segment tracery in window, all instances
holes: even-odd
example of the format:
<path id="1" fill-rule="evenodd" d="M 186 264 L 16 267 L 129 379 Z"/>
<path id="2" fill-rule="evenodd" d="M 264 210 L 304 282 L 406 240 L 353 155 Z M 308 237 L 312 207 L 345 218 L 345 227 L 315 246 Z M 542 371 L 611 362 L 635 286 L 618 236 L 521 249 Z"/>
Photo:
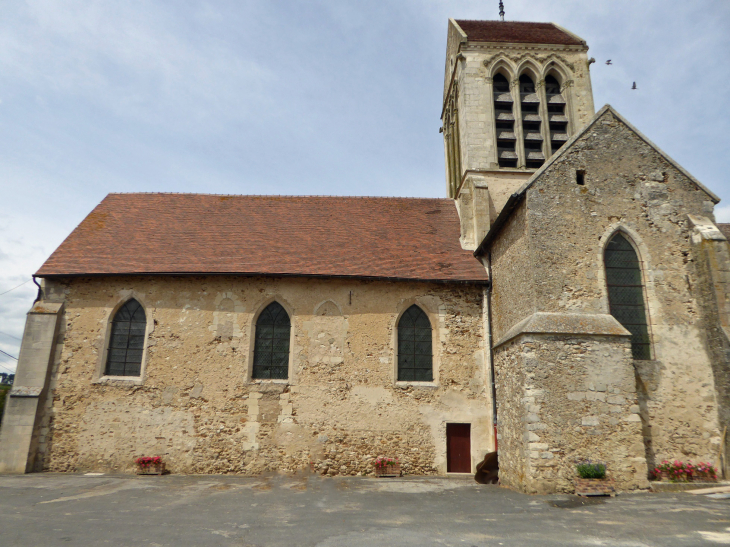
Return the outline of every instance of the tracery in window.
<path id="1" fill-rule="evenodd" d="M 606 246 L 604 257 L 610 312 L 631 334 L 631 346 L 633 358 L 639 360 L 646 360 L 651 359 L 651 349 L 643 288 L 641 266 L 636 252 L 631 244 L 622 233 L 617 233 Z"/>
<path id="2" fill-rule="evenodd" d="M 525 153 L 525 166 L 528 168 L 538 168 L 544 163 L 543 144 L 543 139 L 541 131 L 541 117 L 539 111 L 540 101 L 535 89 L 534 81 L 527 74 L 523 74 L 519 77 L 520 101 L 522 117 L 523 138 Z"/>
<path id="3" fill-rule="evenodd" d="M 252 378 L 257 379 L 288 379 L 288 373 L 291 325 L 289 316 L 283 307 L 277 302 L 272 302 L 261 312 L 256 323 L 255 332 L 254 355 Z"/>
<path id="4" fill-rule="evenodd" d="M 503 74 L 499 73 L 493 77 L 493 94 L 496 130 L 497 142 L 497 154 L 499 167 L 517 167 L 516 139 L 514 126 L 515 120 L 513 108 L 513 100 L 508 79 Z"/>
<path id="5" fill-rule="evenodd" d="M 109 341 L 105 371 L 105 375 L 112 376 L 140 376 L 142 360 L 145 342 L 146 326 L 146 315 L 144 309 L 136 299 L 130 299 L 114 315 L 111 325 L 111 333 Z"/>
<path id="6" fill-rule="evenodd" d="M 550 140 L 551 154 L 554 154 L 569 138 L 567 126 L 568 124 L 568 119 L 565 113 L 566 105 L 566 101 L 561 92 L 560 84 L 554 76 L 548 75 L 545 80 L 545 86 L 547 105 Z"/>
<path id="7" fill-rule="evenodd" d="M 430 321 L 422 309 L 414 305 L 404 312 L 397 325 L 398 345 L 398 381 L 433 381 L 432 332 Z"/>

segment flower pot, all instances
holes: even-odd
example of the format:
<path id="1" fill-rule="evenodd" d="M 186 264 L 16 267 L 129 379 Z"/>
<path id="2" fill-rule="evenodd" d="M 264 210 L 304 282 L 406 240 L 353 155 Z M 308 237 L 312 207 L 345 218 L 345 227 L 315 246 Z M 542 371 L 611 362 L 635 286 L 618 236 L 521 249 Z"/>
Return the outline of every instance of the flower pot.
<path id="1" fill-rule="evenodd" d="M 616 495 L 615 490 L 614 481 L 608 478 L 600 479 L 590 479 L 574 478 L 575 494 L 579 496 L 610 496 L 614 497 Z"/>
<path id="2" fill-rule="evenodd" d="M 375 473 L 376 477 L 401 477 L 401 471 L 400 464 L 390 464 L 392 465 L 378 466 L 375 467 Z"/>
<path id="3" fill-rule="evenodd" d="M 138 464 L 138 466 L 136 474 L 141 475 L 161 475 L 167 472 L 164 461 L 159 463 L 151 463 L 147 465 L 142 465 Z"/>

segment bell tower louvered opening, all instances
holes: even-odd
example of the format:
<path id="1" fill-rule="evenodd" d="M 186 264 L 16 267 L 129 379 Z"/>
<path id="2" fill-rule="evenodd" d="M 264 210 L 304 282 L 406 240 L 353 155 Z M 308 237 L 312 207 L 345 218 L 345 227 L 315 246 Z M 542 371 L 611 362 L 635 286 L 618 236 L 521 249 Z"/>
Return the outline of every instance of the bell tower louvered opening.
<path id="1" fill-rule="evenodd" d="M 499 167 L 517 167 L 517 162 L 518 158 L 516 150 L 515 119 L 513 108 L 514 102 L 510 90 L 509 80 L 502 74 L 496 74 L 493 79 L 495 121 L 497 141 L 498 163 Z"/>
<path id="2" fill-rule="evenodd" d="M 545 80 L 545 87 L 547 103 L 549 129 L 551 154 L 556 153 L 561 146 L 566 143 L 569 137 L 568 130 L 568 119 L 566 115 L 566 101 L 561 92 L 561 86 L 557 79 L 552 75 L 548 75 Z"/>
<path id="3" fill-rule="evenodd" d="M 529 169 L 538 168 L 544 163 L 545 159 L 543 151 L 543 137 L 541 131 L 542 120 L 540 114 L 540 100 L 535 88 L 534 81 L 526 74 L 522 74 L 519 79 L 520 98 L 520 102 L 522 117 L 522 125 L 524 138 L 525 160 L 525 166 Z"/>

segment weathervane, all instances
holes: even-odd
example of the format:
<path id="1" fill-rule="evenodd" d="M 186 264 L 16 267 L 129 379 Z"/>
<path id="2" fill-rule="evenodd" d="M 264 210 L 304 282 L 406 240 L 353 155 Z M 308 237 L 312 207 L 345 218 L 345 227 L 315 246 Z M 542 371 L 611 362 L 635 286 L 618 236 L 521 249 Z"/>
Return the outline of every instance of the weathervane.
<path id="1" fill-rule="evenodd" d="M 500 0 L 499 5 L 500 10 L 499 13 L 502 22 L 503 20 L 504 22 L 504 16 L 505 14 L 504 9 L 504 5 L 502 0 Z"/>

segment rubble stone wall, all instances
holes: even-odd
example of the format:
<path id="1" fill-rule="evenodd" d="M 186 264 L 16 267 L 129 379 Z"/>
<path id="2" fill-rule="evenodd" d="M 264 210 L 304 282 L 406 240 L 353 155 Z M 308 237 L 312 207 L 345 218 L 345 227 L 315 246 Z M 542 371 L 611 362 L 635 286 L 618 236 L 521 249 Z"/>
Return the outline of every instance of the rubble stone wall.
<path id="1" fill-rule="evenodd" d="M 530 315 L 535 311 L 535 290 L 533 278 L 534 273 L 530 253 L 529 231 L 527 225 L 527 209 L 524 202 L 514 210 L 491 249 L 493 286 L 492 291 L 493 312 L 492 317 L 494 342 L 499 341 L 507 332 L 513 326 Z"/>
<path id="2" fill-rule="evenodd" d="M 687 215 L 712 215 L 712 199 L 685 174 L 643 140 L 608 109 L 585 134 L 561 157 L 545 170 L 527 194 L 530 252 L 534 275 L 536 307 L 541 311 L 576 313 L 609 313 L 603 261 L 604 247 L 616 230 L 621 230 L 635 245 L 642 267 L 653 356 L 651 361 L 635 361 L 647 444 L 647 457 L 650 466 L 664 459 L 702 460 L 718 463 L 720 433 L 716 392 L 706 329 L 702 321 L 704 301 L 701 290 L 712 281 L 698 271 L 691 243 L 692 228 Z M 576 170 L 585 170 L 585 185 L 576 183 Z"/>
<path id="3" fill-rule="evenodd" d="M 536 312 L 569 316 L 573 314 L 609 314 L 603 257 L 605 246 L 618 229 L 633 242 L 642 266 L 645 299 L 653 351 L 651 360 L 631 360 L 639 412 L 631 420 L 640 419 L 646 461 L 649 469 L 665 458 L 719 463 L 721 432 L 718 398 L 707 318 L 718 315 L 708 308 L 714 304 L 704 293 L 711 282 L 706 271 L 695 263 L 697 255 L 692 248 L 689 215 L 712 216 L 712 199 L 690 177 L 665 158 L 608 109 L 563 155 L 546 168 L 527 191 L 520 206 L 525 212 L 525 221 L 507 223 L 492 246 L 495 340 L 527 316 L 530 302 Z M 513 455 L 500 450 L 502 461 L 516 460 L 506 468 L 531 469 L 528 457 L 518 451 Z M 501 397 L 498 385 L 498 406 L 515 405 L 526 396 L 507 389 Z M 500 428 L 500 447 L 507 447 L 505 437 L 513 437 L 498 408 Z M 615 350 L 611 350 L 605 358 L 595 359 L 595 366 L 612 368 Z M 594 436 L 595 454 L 602 453 L 608 436 Z M 545 354 L 544 373 L 552 372 L 555 356 Z M 563 387 L 566 393 L 578 392 L 584 388 L 566 383 Z M 585 185 L 577 184 L 576 171 L 585 171 Z M 560 401 L 556 390 L 548 401 Z M 532 379 L 525 373 L 525 386 L 530 385 Z M 565 381 L 582 379 L 568 375 Z M 585 458 L 597 458 L 586 450 Z M 518 269 L 515 265 L 515 256 L 520 256 Z M 519 397 L 509 403 L 504 397 Z M 582 404 L 571 400 L 566 406 Z"/>
<path id="4" fill-rule="evenodd" d="M 647 470 L 630 348 L 627 336 L 582 336 L 522 335 L 496 349 L 495 356 L 500 443 L 500 480 L 504 485 L 530 493 L 572 492 L 576 464 L 587 461 L 606 463 L 611 478 L 621 490 L 648 487 Z"/>
<path id="5" fill-rule="evenodd" d="M 377 456 L 399 457 L 406 474 L 437 474 L 446 472 L 446 422 L 471 423 L 473 466 L 493 447 L 490 394 L 485 357 L 481 286 L 412 283 L 256 278 L 218 276 L 214 277 L 124 277 L 76 279 L 46 284 L 46 299 L 65 302 L 62 332 L 40 447 L 42 469 L 54 471 L 132 471 L 134 458 L 144 455 L 161 455 L 173 472 L 257 474 L 268 471 L 292 472 L 312 467 L 321 474 L 368 474 Z M 112 311 L 131 295 L 141 301 L 148 316 L 147 356 L 141 381 L 118 382 L 103 378 L 104 347 Z M 257 314 L 274 299 L 290 311 L 292 324 L 291 369 L 289 381 L 250 380 L 251 341 Z M 422 307 L 432 321 L 435 382 L 421 384 L 396 382 L 395 328 L 398 315 L 415 303 Z"/>

